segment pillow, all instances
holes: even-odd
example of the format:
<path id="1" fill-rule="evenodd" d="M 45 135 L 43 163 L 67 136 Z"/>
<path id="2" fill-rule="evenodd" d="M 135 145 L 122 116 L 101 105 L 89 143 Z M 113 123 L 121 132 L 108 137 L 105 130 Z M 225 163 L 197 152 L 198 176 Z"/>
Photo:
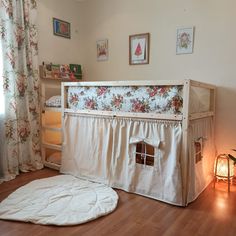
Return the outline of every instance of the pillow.
<path id="1" fill-rule="evenodd" d="M 46 106 L 49 107 L 61 107 L 61 96 L 59 95 L 55 96 L 50 97 L 47 101 L 46 99 Z"/>

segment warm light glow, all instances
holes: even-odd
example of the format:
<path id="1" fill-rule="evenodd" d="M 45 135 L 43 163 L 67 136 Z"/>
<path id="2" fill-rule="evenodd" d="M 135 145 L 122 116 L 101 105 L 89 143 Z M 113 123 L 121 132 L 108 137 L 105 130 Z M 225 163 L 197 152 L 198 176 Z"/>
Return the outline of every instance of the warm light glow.
<path id="1" fill-rule="evenodd" d="M 227 178 L 228 176 L 228 159 L 227 155 L 221 155 L 217 157 L 216 164 L 217 165 L 216 168 L 216 173 L 215 173 L 217 178 Z M 229 161 L 229 172 L 230 178 L 234 176 L 234 164 L 232 160 L 230 158 Z"/>
<path id="2" fill-rule="evenodd" d="M 225 209 L 228 204 L 228 203 L 225 199 L 219 198 L 217 198 L 216 201 L 216 205 L 219 209 L 221 212 L 222 214 L 222 210 Z"/>

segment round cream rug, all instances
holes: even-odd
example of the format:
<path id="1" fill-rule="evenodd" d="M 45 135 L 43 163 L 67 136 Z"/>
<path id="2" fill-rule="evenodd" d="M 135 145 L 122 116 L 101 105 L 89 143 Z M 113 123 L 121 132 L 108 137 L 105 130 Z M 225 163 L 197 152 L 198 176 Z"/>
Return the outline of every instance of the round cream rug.
<path id="1" fill-rule="evenodd" d="M 26 185 L 21 187 L 11 194 L 4 200 L 0 204 L 0 219 L 12 220 L 30 222 L 37 224 L 56 225 L 74 225 L 84 223 L 110 213 L 115 210 L 118 202 L 118 195 L 113 189 L 105 185 L 84 180 L 68 175 L 61 175 L 57 176 L 33 181 Z"/>

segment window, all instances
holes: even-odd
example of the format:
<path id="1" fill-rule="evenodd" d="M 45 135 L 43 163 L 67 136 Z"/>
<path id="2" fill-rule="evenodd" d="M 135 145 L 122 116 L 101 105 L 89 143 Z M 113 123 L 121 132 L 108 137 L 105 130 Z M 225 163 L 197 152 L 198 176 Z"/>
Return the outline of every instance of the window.
<path id="1" fill-rule="evenodd" d="M 197 163 L 202 160 L 202 146 L 201 142 L 197 141 L 194 142 L 195 146 L 195 163 Z"/>
<path id="2" fill-rule="evenodd" d="M 154 166 L 154 147 L 150 145 L 145 143 L 146 142 L 140 142 L 136 144 L 136 163 L 139 164 L 151 166 Z"/>

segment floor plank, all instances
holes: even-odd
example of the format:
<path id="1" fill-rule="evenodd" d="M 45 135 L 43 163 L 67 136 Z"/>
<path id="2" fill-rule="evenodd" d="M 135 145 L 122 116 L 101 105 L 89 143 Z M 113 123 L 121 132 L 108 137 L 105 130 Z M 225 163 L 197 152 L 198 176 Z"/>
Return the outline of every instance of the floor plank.
<path id="1" fill-rule="evenodd" d="M 134 194 L 130 194 L 120 190 L 116 190 L 119 196 L 119 201 L 117 209 L 113 213 L 88 223 L 76 226 L 66 227 L 36 225 L 29 223 L 16 222 L 0 220 L 0 236 L 42 236 L 47 235 L 54 236 L 76 236 L 81 235 L 88 236 L 113 235 L 111 236 L 134 235 L 155 236 L 159 235 L 170 236 L 174 235 L 183 236 L 195 235 L 204 236 L 222 236 L 232 236 L 236 235 L 236 185 L 231 186 L 231 193 L 227 192 L 227 183 L 217 183 L 215 190 L 211 185 L 200 195 L 198 199 L 185 208 L 174 206 Z M 21 174 L 14 180 L 0 184 L 0 201 L 6 198 L 11 192 L 33 180 L 58 175 L 58 172 L 47 168 L 39 171 Z"/>

